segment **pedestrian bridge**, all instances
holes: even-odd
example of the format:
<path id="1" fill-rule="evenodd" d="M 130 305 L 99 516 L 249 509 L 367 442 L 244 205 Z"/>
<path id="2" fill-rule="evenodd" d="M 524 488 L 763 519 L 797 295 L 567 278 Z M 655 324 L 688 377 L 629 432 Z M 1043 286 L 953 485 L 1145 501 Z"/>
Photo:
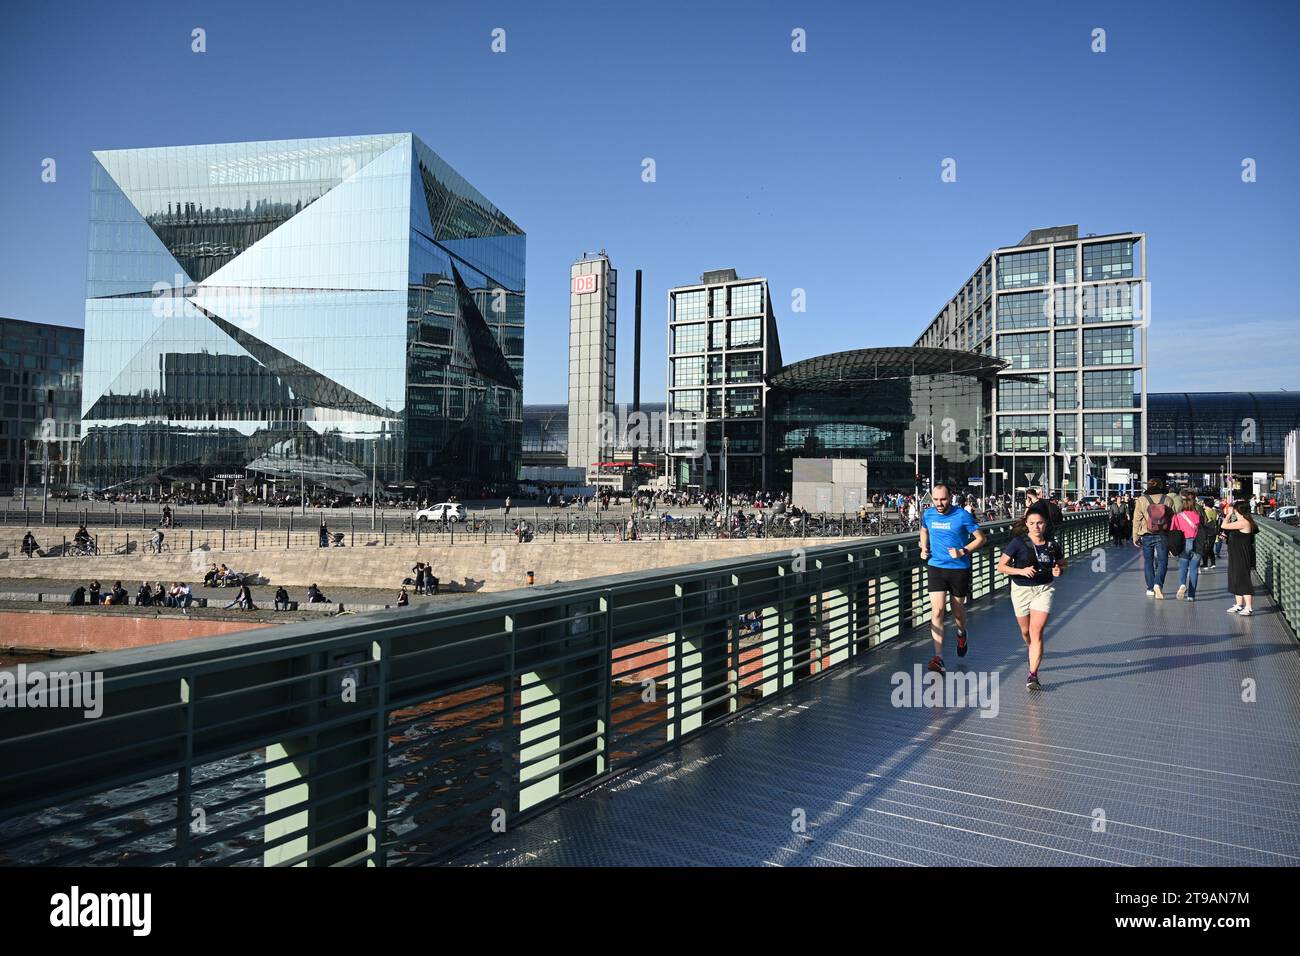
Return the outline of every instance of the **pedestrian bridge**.
<path id="1" fill-rule="evenodd" d="M 450 608 L 394 611 L 37 665 L 41 673 L 95 667 L 103 676 L 102 716 L 90 719 L 69 707 L 0 709 L 0 760 L 8 771 L 0 800 L 0 863 L 320 865 L 442 863 L 482 865 L 1293 865 L 1300 862 L 1300 659 L 1292 630 L 1300 612 L 1300 533 L 1263 520 L 1256 567 L 1263 582 L 1252 619 L 1227 615 L 1226 568 L 1203 574 L 1196 603 L 1145 598 L 1138 552 L 1106 546 L 1105 514 L 1069 515 L 1060 535 L 1074 562 L 1058 585 L 1039 694 L 1026 693 L 1024 653 L 1003 581 L 991 570 L 1010 529 L 995 524 L 976 563 L 969 657 L 946 650 L 951 690 L 970 690 L 965 699 L 931 700 L 912 685 L 929 657 L 928 612 L 915 535 L 886 538 L 496 594 Z"/>

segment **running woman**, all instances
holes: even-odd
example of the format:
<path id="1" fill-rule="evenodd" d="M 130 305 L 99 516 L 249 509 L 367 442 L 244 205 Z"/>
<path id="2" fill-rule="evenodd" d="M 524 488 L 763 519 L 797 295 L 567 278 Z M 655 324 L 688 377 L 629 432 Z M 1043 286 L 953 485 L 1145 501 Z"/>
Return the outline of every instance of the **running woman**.
<path id="1" fill-rule="evenodd" d="M 932 489 L 933 507 L 926 510 L 921 518 L 920 537 L 921 558 L 927 562 L 927 584 L 931 605 L 931 632 L 936 656 L 928 663 L 928 670 L 943 674 L 944 670 L 942 652 L 945 627 L 945 599 L 950 597 L 953 616 L 957 627 L 957 655 L 964 658 L 968 649 L 965 603 L 971 592 L 971 553 L 982 546 L 986 539 L 975 518 L 966 510 L 954 507 L 949 489 L 940 483 Z"/>
<path id="2" fill-rule="evenodd" d="M 1044 631 L 1051 609 L 1055 580 L 1068 566 L 1059 544 L 1047 535 L 1047 524 L 1042 515 L 1036 512 L 1029 512 L 1013 526 L 1013 537 L 1007 545 L 997 567 L 998 571 L 1010 577 L 1012 606 L 1024 641 L 1028 650 L 1028 673 L 1026 685 L 1028 691 L 1042 690 L 1037 674 L 1043 655 Z"/>

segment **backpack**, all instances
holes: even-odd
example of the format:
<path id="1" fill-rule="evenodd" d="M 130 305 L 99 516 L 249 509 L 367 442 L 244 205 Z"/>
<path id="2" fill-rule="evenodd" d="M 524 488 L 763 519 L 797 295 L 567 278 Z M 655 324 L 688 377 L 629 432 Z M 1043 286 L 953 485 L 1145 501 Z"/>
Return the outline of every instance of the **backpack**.
<path id="1" fill-rule="evenodd" d="M 1162 496 L 1162 501 L 1157 502 L 1149 495 L 1143 495 L 1148 502 L 1147 521 L 1147 532 L 1152 533 L 1168 532 L 1170 528 L 1171 510 Z"/>

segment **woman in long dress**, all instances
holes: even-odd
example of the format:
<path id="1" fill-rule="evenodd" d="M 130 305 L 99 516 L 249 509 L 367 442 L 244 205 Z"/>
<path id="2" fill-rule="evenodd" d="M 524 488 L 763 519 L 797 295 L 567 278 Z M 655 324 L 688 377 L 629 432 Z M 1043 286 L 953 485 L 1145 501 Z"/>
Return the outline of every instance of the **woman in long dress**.
<path id="1" fill-rule="evenodd" d="M 1238 500 L 1225 507 L 1225 518 L 1220 527 L 1226 533 L 1229 558 L 1228 578 L 1229 590 L 1234 596 L 1234 605 L 1227 609 L 1229 613 L 1245 616 L 1253 615 L 1253 585 L 1251 574 L 1254 562 L 1254 535 L 1257 529 L 1256 523 L 1251 515 L 1249 503 L 1243 500 Z"/>

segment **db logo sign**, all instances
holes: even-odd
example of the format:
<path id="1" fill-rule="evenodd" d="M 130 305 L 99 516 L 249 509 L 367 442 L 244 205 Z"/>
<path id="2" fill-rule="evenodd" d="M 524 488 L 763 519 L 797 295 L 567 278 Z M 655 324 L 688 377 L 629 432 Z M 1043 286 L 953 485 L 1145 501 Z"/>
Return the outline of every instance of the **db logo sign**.
<path id="1" fill-rule="evenodd" d="M 575 276 L 572 279 L 572 294 L 585 294 L 597 292 L 598 282 L 598 275 L 594 273 L 590 274 Z"/>

